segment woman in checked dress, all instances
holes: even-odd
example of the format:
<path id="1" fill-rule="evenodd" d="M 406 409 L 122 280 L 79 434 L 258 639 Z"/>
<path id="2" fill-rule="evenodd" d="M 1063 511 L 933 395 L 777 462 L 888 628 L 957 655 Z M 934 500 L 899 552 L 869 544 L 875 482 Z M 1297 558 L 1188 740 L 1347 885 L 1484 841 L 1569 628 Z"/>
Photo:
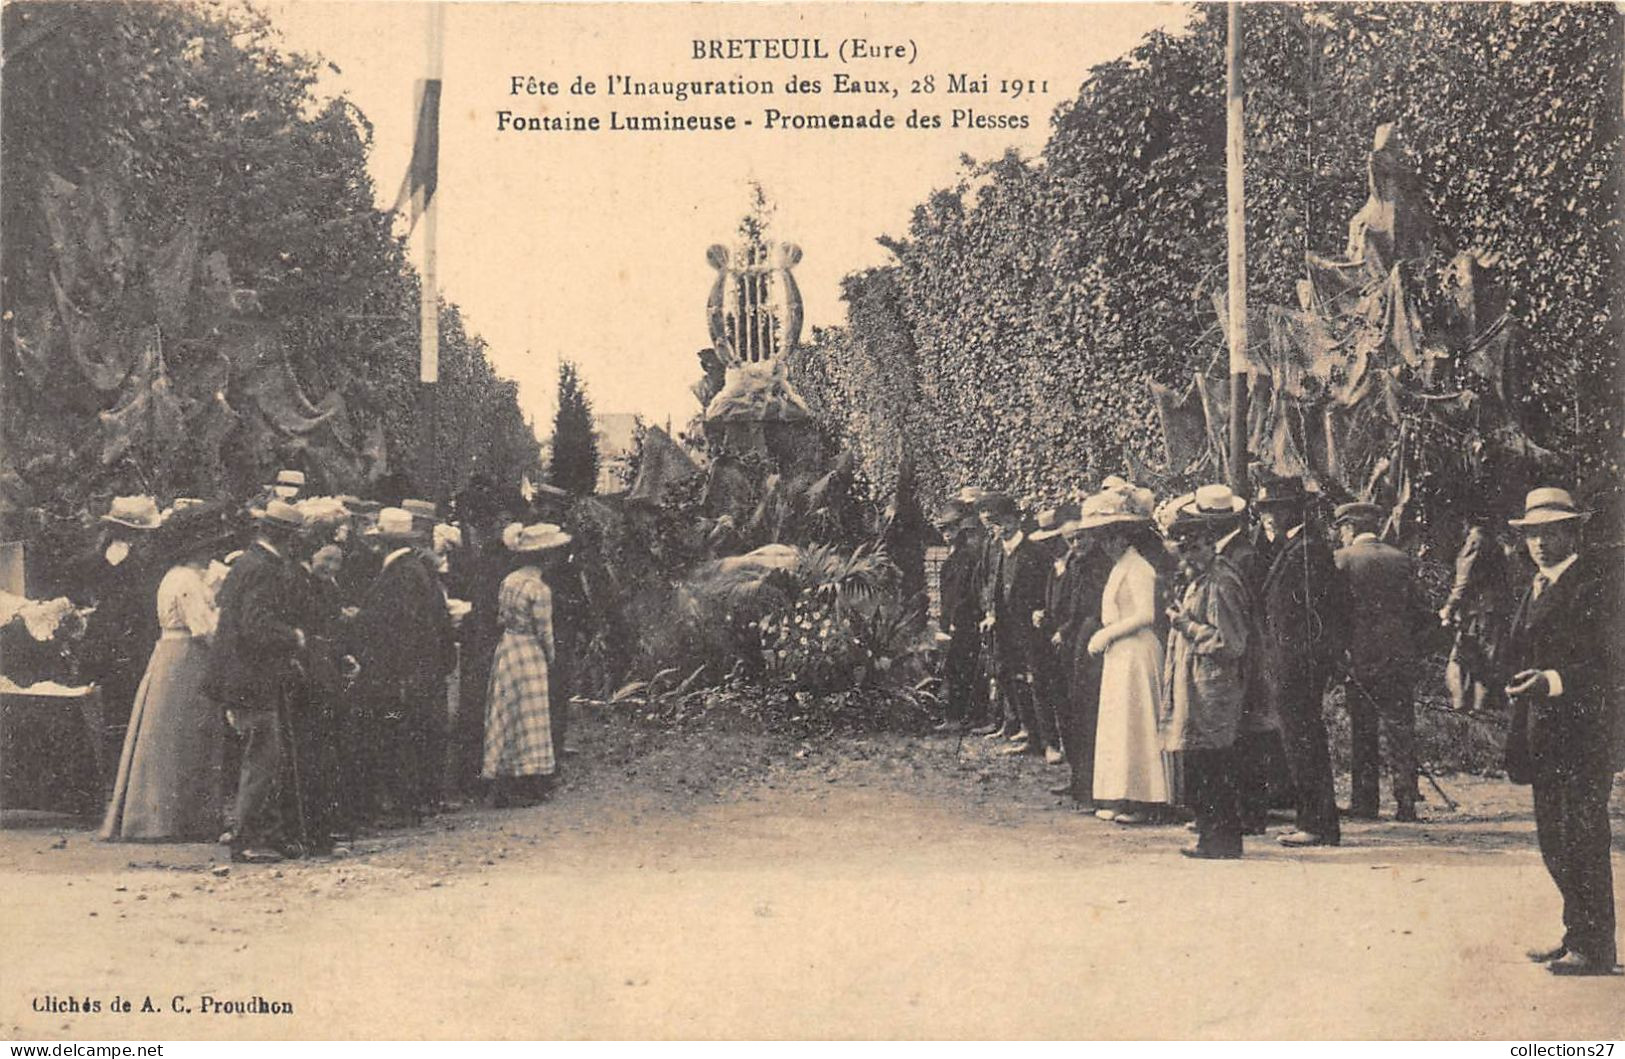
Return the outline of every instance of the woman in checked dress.
<path id="1" fill-rule="evenodd" d="M 571 537 L 549 522 L 528 526 L 510 525 L 502 537 L 516 565 L 499 586 L 497 619 L 503 633 L 494 653 L 488 692 L 482 778 L 493 782 L 493 803 L 498 807 L 535 801 L 546 795 L 557 765 L 549 701 L 549 672 L 555 659 L 551 594 L 541 569 L 549 552 L 568 543 Z"/>

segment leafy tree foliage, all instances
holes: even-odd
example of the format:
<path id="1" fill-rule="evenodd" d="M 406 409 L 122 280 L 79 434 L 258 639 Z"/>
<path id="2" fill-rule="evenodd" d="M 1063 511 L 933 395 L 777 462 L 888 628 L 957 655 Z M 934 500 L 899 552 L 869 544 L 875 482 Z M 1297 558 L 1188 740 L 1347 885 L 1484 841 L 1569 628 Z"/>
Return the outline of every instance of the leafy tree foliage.
<path id="1" fill-rule="evenodd" d="M 24 324 L 58 308 L 51 277 L 59 255 L 42 197 L 55 178 L 89 190 L 105 213 L 102 231 L 118 252 L 99 262 L 127 294 L 99 302 L 77 295 L 84 325 L 158 346 L 175 389 L 209 391 L 202 374 L 221 357 L 221 335 L 190 318 L 179 322 L 149 295 L 167 262 L 149 248 L 175 247 L 194 231 L 200 254 L 223 254 L 234 288 L 253 290 L 269 346 L 285 354 L 298 394 L 337 398 L 355 451 L 365 450 L 373 473 L 406 467 L 428 488 L 435 473 L 449 492 L 476 470 L 513 482 L 536 461 L 537 446 L 518 409 L 516 387 L 493 372 L 483 340 L 469 334 L 455 305 L 442 306 L 438 455 L 432 468 L 416 467 L 425 425 L 417 421 L 418 281 L 387 213 L 377 210 L 366 164 L 372 126 L 346 98 L 320 101 L 313 90 L 321 60 L 284 51 L 270 22 L 250 7 L 115 2 L 12 4 L 5 7 L 4 172 L 0 176 L 0 260 L 6 311 L 0 342 L 0 405 L 6 430 L 0 470 L 7 508 L 41 505 L 71 514 L 95 495 L 139 489 L 159 494 L 243 492 L 282 460 L 299 461 L 298 450 L 277 451 L 285 440 L 234 427 L 226 437 L 183 431 L 167 446 L 133 446 L 110 460 L 108 410 L 121 396 L 76 385 L 71 363 L 51 362 L 47 377 L 25 379 L 19 348 Z M 359 489 L 365 483 L 334 480 L 325 487 Z"/>
<path id="2" fill-rule="evenodd" d="M 1003 488 L 1036 502 L 1094 486 L 1102 475 L 1159 464 L 1160 438 L 1146 382 L 1182 383 L 1223 353 L 1211 296 L 1224 290 L 1224 8 L 1199 8 L 1183 32 L 1151 34 L 1129 54 L 1093 69 L 1075 99 L 1058 108 L 1041 158 L 965 162 L 958 180 L 917 207 L 905 238 L 886 240 L 896 264 L 847 278 L 848 325 L 818 331 L 795 367 L 803 393 L 882 480 L 904 445 L 916 451 L 927 496 L 967 481 Z M 1536 441 L 1565 455 L 1579 476 L 1616 452 L 1622 425 L 1618 357 L 1622 311 L 1620 204 L 1622 21 L 1618 11 L 1602 5 L 1251 4 L 1244 11 L 1249 316 L 1272 304 L 1295 304 L 1306 251 L 1336 255 L 1366 194 L 1366 163 L 1375 126 L 1397 121 L 1438 230 L 1450 243 L 1498 258 L 1528 362 L 1517 401 Z"/>
<path id="3" fill-rule="evenodd" d="M 556 486 L 578 495 L 594 493 L 597 484 L 599 459 L 592 409 L 576 365 L 568 360 L 560 363 L 557 408 L 555 415 L 549 480 Z"/>

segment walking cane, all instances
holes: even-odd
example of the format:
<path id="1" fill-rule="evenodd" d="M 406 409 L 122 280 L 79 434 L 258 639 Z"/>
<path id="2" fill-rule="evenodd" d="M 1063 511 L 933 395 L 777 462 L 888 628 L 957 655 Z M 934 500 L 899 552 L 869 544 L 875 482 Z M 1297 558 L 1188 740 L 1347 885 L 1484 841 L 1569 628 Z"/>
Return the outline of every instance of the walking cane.
<path id="1" fill-rule="evenodd" d="M 1443 799 L 1447 807 L 1452 812 L 1459 811 L 1459 806 L 1444 790 L 1430 771 L 1417 759 L 1417 772 L 1427 779 L 1432 787 Z M 1381 710 L 1374 697 L 1354 675 L 1345 671 L 1345 676 L 1347 683 L 1355 687 L 1372 707 L 1380 716 Z"/>
<path id="2" fill-rule="evenodd" d="M 277 711 L 278 726 L 284 731 L 290 757 L 290 766 L 292 774 L 293 790 L 300 842 L 307 852 L 311 847 L 304 803 L 302 783 L 299 770 L 299 759 L 298 746 L 293 725 L 286 709 L 286 695 L 278 696 Z M 294 669 L 303 677 L 305 668 L 295 660 Z"/>

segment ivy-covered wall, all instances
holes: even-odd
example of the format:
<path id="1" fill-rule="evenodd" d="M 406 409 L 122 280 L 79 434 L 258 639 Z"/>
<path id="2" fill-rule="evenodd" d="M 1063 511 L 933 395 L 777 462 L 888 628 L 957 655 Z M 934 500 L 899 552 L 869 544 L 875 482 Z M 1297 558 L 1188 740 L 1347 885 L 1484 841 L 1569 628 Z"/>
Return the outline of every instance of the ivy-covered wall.
<path id="1" fill-rule="evenodd" d="M 916 452 L 927 497 L 970 480 L 1038 501 L 1087 487 L 1135 462 L 1156 466 L 1162 454 L 1147 380 L 1182 384 L 1223 349 L 1209 295 L 1224 290 L 1224 7 L 1198 8 L 1182 33 L 1151 35 L 1127 56 L 1092 69 L 1076 99 L 1058 108 L 1041 158 L 967 162 L 957 183 L 918 205 L 906 236 L 887 240 L 896 263 L 848 277 L 848 325 L 817 332 L 796 366 L 798 385 L 879 481 L 885 481 L 903 444 Z M 1621 14 L 1612 6 L 1557 4 L 1248 5 L 1244 11 L 1249 299 L 1252 310 L 1294 302 L 1306 252 L 1341 253 L 1349 220 L 1366 198 L 1366 161 L 1375 127 L 1396 121 L 1440 231 L 1457 247 L 1497 256 L 1530 367 L 1517 401 L 1533 438 L 1564 455 L 1579 478 L 1616 456 L 1621 429 L 1620 303 Z"/>

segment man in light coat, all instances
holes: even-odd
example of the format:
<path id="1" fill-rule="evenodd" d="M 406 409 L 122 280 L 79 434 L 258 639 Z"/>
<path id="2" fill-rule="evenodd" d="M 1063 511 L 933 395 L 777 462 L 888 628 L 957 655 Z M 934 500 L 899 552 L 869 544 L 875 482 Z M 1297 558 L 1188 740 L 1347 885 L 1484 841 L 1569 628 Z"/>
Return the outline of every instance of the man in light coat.
<path id="1" fill-rule="evenodd" d="M 1198 859 L 1236 859 L 1242 855 L 1240 764 L 1235 746 L 1247 707 L 1246 668 L 1252 637 L 1250 594 L 1239 571 L 1216 553 L 1216 542 L 1231 530 L 1243 502 L 1223 486 L 1206 486 L 1175 506 L 1166 534 L 1188 583 L 1179 602 L 1168 610 L 1170 625 L 1164 668 L 1164 701 L 1159 718 L 1165 749 L 1183 754 L 1188 800 L 1196 813 L 1197 844 L 1180 852 Z"/>

